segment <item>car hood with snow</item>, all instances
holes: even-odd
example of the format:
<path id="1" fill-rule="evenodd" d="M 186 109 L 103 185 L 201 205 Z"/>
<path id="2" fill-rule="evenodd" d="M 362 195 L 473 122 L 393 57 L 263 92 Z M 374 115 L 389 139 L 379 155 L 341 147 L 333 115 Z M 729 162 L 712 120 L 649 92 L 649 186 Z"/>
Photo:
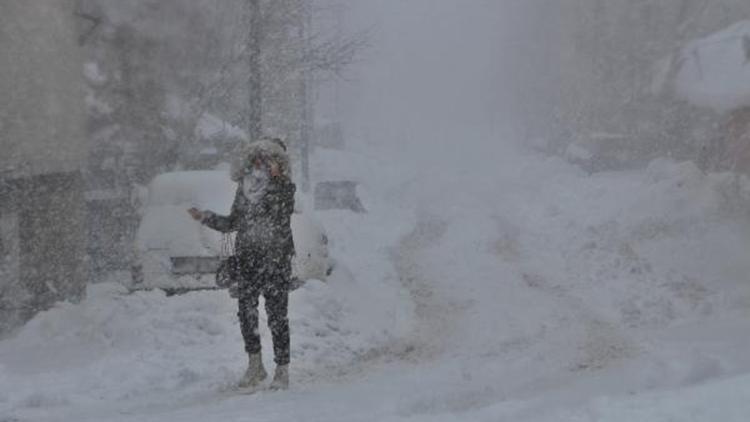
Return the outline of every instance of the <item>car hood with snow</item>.
<path id="1" fill-rule="evenodd" d="M 228 213 L 236 190 L 236 184 L 230 180 L 228 172 L 220 170 L 210 171 L 190 171 L 166 173 L 158 176 L 149 184 L 141 222 L 136 236 L 137 275 L 134 279 L 132 288 L 193 289 L 215 287 L 213 269 L 218 258 L 230 255 L 234 236 L 223 235 L 191 219 L 186 210 L 191 207 L 209 209 L 222 214 Z M 327 240 L 322 226 L 309 215 L 296 209 L 291 221 L 296 253 L 293 263 L 293 277 L 301 280 L 312 279 L 324 279 L 330 267 L 327 249 Z"/>

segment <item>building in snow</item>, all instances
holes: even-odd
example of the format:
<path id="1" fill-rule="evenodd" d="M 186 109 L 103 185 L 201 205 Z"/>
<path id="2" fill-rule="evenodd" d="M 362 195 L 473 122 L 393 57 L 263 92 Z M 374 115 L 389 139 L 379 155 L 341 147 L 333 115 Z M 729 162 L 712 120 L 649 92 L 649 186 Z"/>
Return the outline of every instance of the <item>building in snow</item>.
<path id="1" fill-rule="evenodd" d="M 0 71 L 0 91 L 4 94 L 0 106 L 0 269 L 0 332 L 26 320 L 55 301 L 80 297 L 85 290 L 85 207 L 82 169 L 86 162 L 87 142 L 83 132 L 85 117 L 80 77 L 82 68 L 77 40 L 78 33 L 73 0 L 0 1 L 0 55 L 3 61 Z"/>

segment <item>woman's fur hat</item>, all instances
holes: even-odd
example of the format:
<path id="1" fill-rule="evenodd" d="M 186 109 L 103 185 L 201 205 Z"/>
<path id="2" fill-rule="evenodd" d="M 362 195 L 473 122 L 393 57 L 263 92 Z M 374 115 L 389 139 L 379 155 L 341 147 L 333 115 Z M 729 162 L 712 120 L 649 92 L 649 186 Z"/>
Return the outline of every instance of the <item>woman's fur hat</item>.
<path id="1" fill-rule="evenodd" d="M 291 172 L 290 160 L 286 150 L 286 145 L 278 138 L 263 138 L 251 143 L 244 143 L 238 146 L 234 153 L 230 169 L 230 176 L 233 181 L 238 182 L 244 177 L 247 169 L 252 168 L 252 164 L 256 158 L 260 158 L 264 160 L 272 160 L 279 164 L 281 174 L 291 180 L 292 175 Z"/>

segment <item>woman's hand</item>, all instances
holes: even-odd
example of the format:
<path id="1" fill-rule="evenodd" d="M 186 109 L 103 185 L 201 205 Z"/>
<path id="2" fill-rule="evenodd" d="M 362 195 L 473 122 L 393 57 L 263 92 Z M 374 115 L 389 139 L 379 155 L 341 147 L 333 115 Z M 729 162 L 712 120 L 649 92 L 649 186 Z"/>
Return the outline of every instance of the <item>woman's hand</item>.
<path id="1" fill-rule="evenodd" d="M 204 219 L 205 213 L 193 207 L 187 210 L 188 212 L 194 220 L 198 221 L 202 221 Z"/>

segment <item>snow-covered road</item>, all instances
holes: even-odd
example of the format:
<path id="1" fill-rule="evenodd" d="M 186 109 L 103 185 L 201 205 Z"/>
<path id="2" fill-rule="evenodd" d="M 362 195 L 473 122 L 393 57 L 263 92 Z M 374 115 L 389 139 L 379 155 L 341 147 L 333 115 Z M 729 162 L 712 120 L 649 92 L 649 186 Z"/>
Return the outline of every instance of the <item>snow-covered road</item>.
<path id="1" fill-rule="evenodd" d="M 560 160 L 508 148 L 499 153 L 493 146 L 463 160 L 485 164 L 450 173 L 451 151 L 427 164 L 413 165 L 419 154 L 402 154 L 399 162 L 389 150 L 363 149 L 358 152 L 319 151 L 317 172 L 337 166 L 359 181 L 368 213 L 327 212 L 320 216 L 328 230 L 339 266 L 327 283 L 312 281 L 293 295 L 291 310 L 293 337 L 293 386 L 289 392 L 236 395 L 229 389 L 241 372 L 244 361 L 233 301 L 223 292 L 204 292 L 169 298 L 156 291 L 125 295 L 115 282 L 92 285 L 83 304 L 63 304 L 38 316 L 14 337 L 0 341 L 0 421 L 204 421 L 208 420 L 329 421 L 516 420 L 520 421 L 737 420 L 750 413 L 750 339 L 746 335 L 750 321 L 749 186 L 729 175 L 704 175 L 690 164 L 656 161 L 645 171 L 587 175 Z M 266 341 L 266 362 L 272 365 Z"/>

